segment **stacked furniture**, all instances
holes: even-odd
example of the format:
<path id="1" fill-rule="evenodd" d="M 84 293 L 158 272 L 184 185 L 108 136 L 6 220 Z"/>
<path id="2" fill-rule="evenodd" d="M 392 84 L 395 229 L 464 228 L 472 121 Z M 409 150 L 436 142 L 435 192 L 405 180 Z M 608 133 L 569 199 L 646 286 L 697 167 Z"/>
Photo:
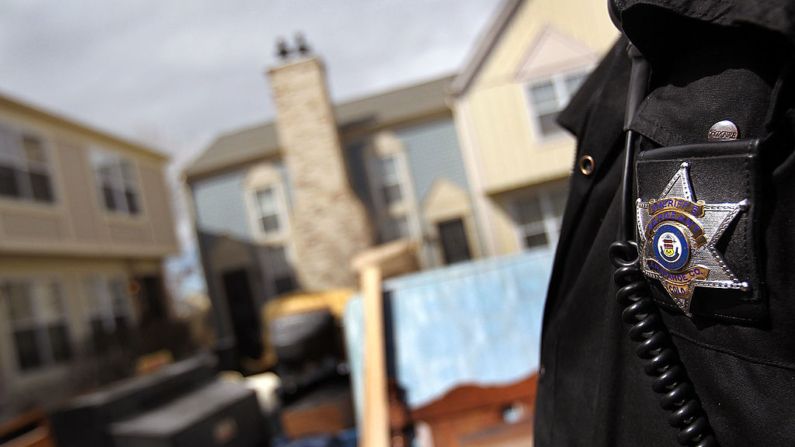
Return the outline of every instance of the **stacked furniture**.
<path id="1" fill-rule="evenodd" d="M 270 321 L 270 341 L 278 358 L 276 371 L 283 383 L 277 392 L 281 401 L 281 424 L 285 434 L 290 438 L 333 434 L 354 427 L 355 423 L 347 364 L 345 358 L 342 336 L 333 316 L 328 310 L 315 310 L 285 315 Z"/>
<path id="2" fill-rule="evenodd" d="M 240 385 L 216 380 L 215 359 L 207 355 L 201 355 L 168 366 L 153 374 L 124 381 L 90 394 L 74 398 L 52 411 L 49 417 L 58 447 L 86 446 L 107 447 L 172 446 L 210 447 L 221 446 L 250 447 L 267 445 L 263 420 L 254 392 Z"/>

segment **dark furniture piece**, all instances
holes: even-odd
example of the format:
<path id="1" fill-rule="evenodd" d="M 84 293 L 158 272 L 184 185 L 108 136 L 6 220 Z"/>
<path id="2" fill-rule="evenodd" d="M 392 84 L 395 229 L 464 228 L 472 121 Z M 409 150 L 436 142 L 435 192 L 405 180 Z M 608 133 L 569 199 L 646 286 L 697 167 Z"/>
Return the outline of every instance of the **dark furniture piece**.
<path id="1" fill-rule="evenodd" d="M 113 441 L 114 447 L 170 447 L 225 446 L 253 447 L 261 443 L 260 429 L 262 422 L 259 416 L 258 404 L 254 392 L 236 384 L 214 381 L 186 395 L 155 409 L 122 421 L 110 424 L 108 430 Z"/>
<path id="2" fill-rule="evenodd" d="M 349 382 L 347 366 L 345 358 L 341 334 L 330 311 L 322 310 L 291 314 L 270 321 L 270 341 L 278 357 L 278 361 L 275 370 L 281 379 L 282 384 L 278 392 L 282 405 L 287 406 L 322 388 Z"/>
<path id="3" fill-rule="evenodd" d="M 348 372 L 340 330 L 330 312 L 325 310 L 290 314 L 270 321 L 270 340 L 278 358 L 276 370 L 282 381 L 278 394 L 282 404 L 281 421 L 285 434 L 292 438 L 324 434 L 332 434 L 355 426 Z"/>
<path id="4" fill-rule="evenodd" d="M 208 355 L 201 355 L 166 367 L 156 373 L 119 382 L 99 391 L 71 399 L 51 412 L 49 416 L 58 447 L 108 447 L 148 445 L 177 446 L 251 446 L 249 439 L 264 440 L 262 420 L 254 392 L 239 385 L 216 382 L 215 376 L 215 359 Z M 227 441 L 220 445 L 215 439 L 223 440 Z"/>
<path id="5" fill-rule="evenodd" d="M 229 308 L 234 330 L 237 348 L 237 354 L 254 359 L 259 358 L 263 353 L 264 347 L 262 343 L 260 315 L 256 307 L 248 272 L 243 268 L 222 273 L 223 286 Z"/>

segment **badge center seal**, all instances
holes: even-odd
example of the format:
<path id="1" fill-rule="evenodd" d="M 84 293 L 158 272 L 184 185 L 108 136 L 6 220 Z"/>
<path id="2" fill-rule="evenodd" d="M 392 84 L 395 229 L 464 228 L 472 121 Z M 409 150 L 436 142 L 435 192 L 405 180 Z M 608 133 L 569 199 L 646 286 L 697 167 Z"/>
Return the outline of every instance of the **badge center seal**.
<path id="1" fill-rule="evenodd" d="M 668 270 L 673 271 L 681 270 L 687 263 L 690 257 L 690 245 L 689 238 L 685 235 L 686 229 L 676 224 L 665 221 L 654 228 L 655 235 L 653 241 L 653 246 L 656 259 Z"/>

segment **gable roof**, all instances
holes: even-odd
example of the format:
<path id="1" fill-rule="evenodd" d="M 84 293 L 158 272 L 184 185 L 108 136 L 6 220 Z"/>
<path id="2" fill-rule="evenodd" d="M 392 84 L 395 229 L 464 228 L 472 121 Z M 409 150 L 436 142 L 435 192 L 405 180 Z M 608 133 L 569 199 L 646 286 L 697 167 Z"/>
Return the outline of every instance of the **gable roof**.
<path id="1" fill-rule="evenodd" d="M 547 25 L 539 34 L 517 71 L 518 81 L 525 82 L 530 79 L 548 76 L 566 70 L 582 68 L 585 60 L 594 65 L 599 62 L 601 55 L 581 42 L 568 36 L 551 25 Z"/>
<path id="2" fill-rule="evenodd" d="M 272 121 L 268 123 L 221 135 L 191 163 L 184 172 L 187 177 L 199 175 L 245 163 L 273 155 L 278 153 L 278 140 L 275 125 Z"/>
<path id="3" fill-rule="evenodd" d="M 338 127 L 342 133 L 361 127 L 371 127 L 405 121 L 414 118 L 436 113 L 443 110 L 449 110 L 446 100 L 446 88 L 455 76 L 449 75 L 440 78 L 408 86 L 346 102 L 334 107 Z"/>
<path id="4" fill-rule="evenodd" d="M 459 75 L 451 82 L 448 93 L 453 96 L 460 96 L 466 91 L 500 39 L 503 33 L 508 26 L 515 13 L 525 0 L 506 0 L 482 38 L 477 39 L 480 43 L 471 54 Z"/>
<path id="5" fill-rule="evenodd" d="M 345 102 L 334 106 L 334 110 L 338 128 L 343 133 L 400 122 L 449 110 L 446 101 L 445 89 L 454 76 L 449 75 L 444 77 Z M 194 160 L 184 171 L 185 176 L 189 178 L 208 174 L 278 154 L 280 152 L 275 122 L 268 122 L 263 124 L 221 135 Z"/>
<path id="6" fill-rule="evenodd" d="M 162 161 L 169 161 L 168 156 L 156 150 L 134 141 L 117 136 L 55 113 L 27 103 L 0 92 L 0 109 L 14 111 L 45 122 L 52 125 L 87 136 L 97 141 L 110 144 L 116 147 L 122 148 L 150 156 Z"/>

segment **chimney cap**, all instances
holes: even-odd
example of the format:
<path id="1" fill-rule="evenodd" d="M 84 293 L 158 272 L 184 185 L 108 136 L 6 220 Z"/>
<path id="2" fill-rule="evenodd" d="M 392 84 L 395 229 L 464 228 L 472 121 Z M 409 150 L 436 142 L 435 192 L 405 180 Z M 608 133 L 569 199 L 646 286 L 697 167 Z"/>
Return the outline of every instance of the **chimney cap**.
<path id="1" fill-rule="evenodd" d="M 297 48 L 298 53 L 305 56 L 311 53 L 311 49 L 307 42 L 302 32 L 296 32 L 295 35 L 295 41 Z"/>
<path id="2" fill-rule="evenodd" d="M 289 48 L 285 39 L 281 37 L 277 39 L 277 45 L 276 43 L 277 50 L 276 54 L 281 60 L 285 60 L 289 57 L 292 52 L 293 51 Z"/>

